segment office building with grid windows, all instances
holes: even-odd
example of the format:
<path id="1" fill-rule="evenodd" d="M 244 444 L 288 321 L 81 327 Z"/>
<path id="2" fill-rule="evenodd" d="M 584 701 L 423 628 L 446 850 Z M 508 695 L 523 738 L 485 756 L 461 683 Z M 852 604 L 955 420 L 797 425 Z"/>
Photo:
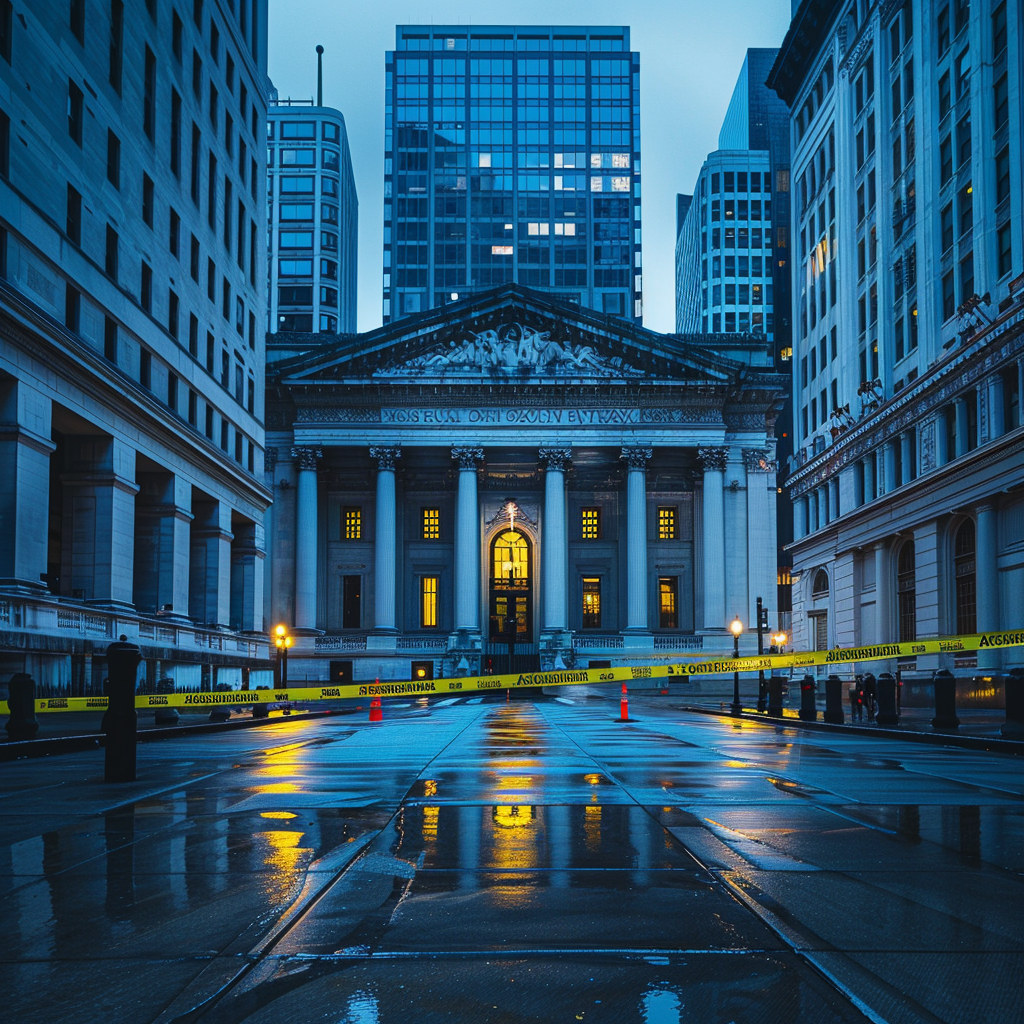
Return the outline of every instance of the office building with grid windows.
<path id="1" fill-rule="evenodd" d="M 269 332 L 278 333 L 348 334 L 356 331 L 357 302 L 358 204 L 345 121 L 341 111 L 306 101 L 274 99 L 267 113 L 267 190 L 268 212 Z"/>
<path id="2" fill-rule="evenodd" d="M 639 54 L 630 51 L 629 29 L 620 27 L 398 26 L 395 49 L 386 55 L 386 86 L 383 317 L 385 323 L 512 282 L 554 294 L 563 301 L 642 322 L 639 90 Z"/>
<path id="3" fill-rule="evenodd" d="M 1001 0 L 883 3 L 802 0 L 768 80 L 791 109 L 794 360 L 793 371 L 795 454 L 788 483 L 794 506 L 794 638 L 797 646 L 842 646 L 1019 627 L 1024 575 L 1024 302 L 1021 135 L 1024 58 L 1021 5 Z M 1021 663 L 1019 652 L 910 659 L 901 668 L 973 671 Z"/>
<path id="4" fill-rule="evenodd" d="M 11 2 L 0 2 L 0 322 L 0 682 L 21 671 L 31 674 L 45 695 L 102 693 L 106 645 L 122 634 L 141 645 L 148 685 L 162 677 L 192 688 L 271 681 L 263 616 L 264 515 L 271 499 L 263 479 L 263 391 L 265 287 L 266 2 L 121 3 Z"/>

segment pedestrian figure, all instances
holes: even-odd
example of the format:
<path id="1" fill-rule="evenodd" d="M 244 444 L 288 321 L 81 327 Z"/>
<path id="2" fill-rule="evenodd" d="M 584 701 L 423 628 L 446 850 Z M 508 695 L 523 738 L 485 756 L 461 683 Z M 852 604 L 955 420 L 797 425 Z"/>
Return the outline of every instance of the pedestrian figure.
<path id="1" fill-rule="evenodd" d="M 862 677 L 858 676 L 856 680 L 854 688 L 853 707 L 852 713 L 853 717 L 856 721 L 862 721 L 865 701 L 865 696 L 864 683 Z"/>
<path id="2" fill-rule="evenodd" d="M 864 694 L 864 705 L 867 715 L 867 719 L 869 723 L 875 721 L 877 691 L 876 693 L 876 681 L 875 676 L 871 673 L 867 673 L 863 680 Z"/>

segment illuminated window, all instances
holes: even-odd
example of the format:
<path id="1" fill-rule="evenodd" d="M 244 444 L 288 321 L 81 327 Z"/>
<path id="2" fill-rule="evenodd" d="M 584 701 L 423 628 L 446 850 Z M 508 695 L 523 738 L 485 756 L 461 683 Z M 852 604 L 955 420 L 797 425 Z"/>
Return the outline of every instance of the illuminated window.
<path id="1" fill-rule="evenodd" d="M 422 511 L 422 539 L 440 539 L 440 510 L 437 508 L 424 508 Z"/>
<path id="2" fill-rule="evenodd" d="M 601 512 L 600 508 L 592 507 L 581 509 L 581 533 L 582 539 L 600 539 L 601 533 Z"/>
<path id="3" fill-rule="evenodd" d="M 659 581 L 659 597 L 660 629 L 678 629 L 677 599 L 678 595 L 678 577 L 661 577 Z"/>
<path id="4" fill-rule="evenodd" d="M 513 255 L 513 247 L 505 245 L 492 245 L 491 250 L 491 255 Z"/>
<path id="5" fill-rule="evenodd" d="M 362 524 L 361 511 L 361 507 L 347 507 L 343 509 L 344 527 L 344 539 L 349 540 L 357 540 L 361 539 L 361 530 Z"/>
<path id="6" fill-rule="evenodd" d="M 660 540 L 673 540 L 677 539 L 677 506 L 658 506 L 658 535 Z"/>
<path id="7" fill-rule="evenodd" d="M 438 578 L 433 576 L 425 576 L 420 579 L 420 624 L 422 628 L 437 628 L 437 602 Z"/>
<path id="8" fill-rule="evenodd" d="M 601 627 L 601 579 L 597 577 L 584 577 L 583 582 L 582 627 L 585 629 L 597 629 Z"/>

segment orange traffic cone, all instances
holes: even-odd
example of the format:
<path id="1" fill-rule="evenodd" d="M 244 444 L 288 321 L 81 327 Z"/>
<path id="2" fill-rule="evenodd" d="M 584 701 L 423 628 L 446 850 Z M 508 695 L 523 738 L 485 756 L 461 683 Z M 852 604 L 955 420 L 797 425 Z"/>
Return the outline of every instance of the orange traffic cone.
<path id="1" fill-rule="evenodd" d="M 382 705 L 380 695 L 372 696 L 369 714 L 369 722 L 378 722 L 382 721 Z M 379 678 L 377 678 L 374 683 L 379 686 Z"/>
<path id="2" fill-rule="evenodd" d="M 620 704 L 620 721 L 629 721 L 628 708 L 628 691 L 625 681 L 622 685 Z"/>

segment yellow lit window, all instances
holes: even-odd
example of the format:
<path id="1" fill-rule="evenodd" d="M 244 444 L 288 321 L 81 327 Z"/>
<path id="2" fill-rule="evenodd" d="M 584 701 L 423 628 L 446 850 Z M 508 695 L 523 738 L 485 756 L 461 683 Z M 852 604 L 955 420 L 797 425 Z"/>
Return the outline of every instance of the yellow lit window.
<path id="1" fill-rule="evenodd" d="M 432 628 L 437 626 L 437 595 L 438 577 L 421 577 L 421 620 L 420 624 L 422 628 Z"/>
<path id="2" fill-rule="evenodd" d="M 343 509 L 344 535 L 344 539 L 349 540 L 357 540 L 361 539 L 361 528 L 362 524 L 361 511 L 361 507 L 347 507 Z"/>
<path id="3" fill-rule="evenodd" d="M 672 540 L 677 539 L 677 508 L 674 506 L 658 506 L 658 535 L 660 540 Z"/>
<path id="4" fill-rule="evenodd" d="M 422 511 L 422 539 L 440 539 L 440 510 L 437 508 L 424 508 Z"/>
<path id="5" fill-rule="evenodd" d="M 678 593 L 678 577 L 659 578 L 659 597 L 660 629 L 678 629 L 677 599 Z"/>
<path id="6" fill-rule="evenodd" d="M 583 582 L 583 592 L 582 625 L 584 629 L 601 627 L 601 581 L 599 577 L 584 577 Z"/>
<path id="7" fill-rule="evenodd" d="M 600 508 L 591 507 L 581 509 L 581 533 L 582 539 L 600 539 Z"/>

